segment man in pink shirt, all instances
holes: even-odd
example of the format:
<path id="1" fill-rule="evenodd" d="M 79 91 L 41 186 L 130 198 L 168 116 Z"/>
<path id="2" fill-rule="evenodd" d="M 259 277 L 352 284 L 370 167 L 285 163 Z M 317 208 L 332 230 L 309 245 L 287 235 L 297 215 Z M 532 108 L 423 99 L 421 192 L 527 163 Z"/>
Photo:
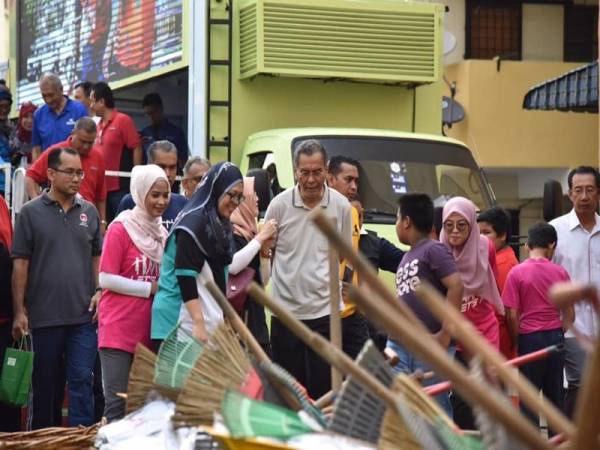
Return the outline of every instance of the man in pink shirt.
<path id="1" fill-rule="evenodd" d="M 518 355 L 524 355 L 551 345 L 561 345 L 564 341 L 563 331 L 570 327 L 574 319 L 574 312 L 572 308 L 562 317 L 559 311 L 548 298 L 548 293 L 553 284 L 570 280 L 568 273 L 560 266 L 551 262 L 557 241 L 556 231 L 550 224 L 538 223 L 529 230 L 528 239 L 529 259 L 511 269 L 506 280 L 502 296 L 506 311 L 509 333 L 517 349 Z M 563 353 L 556 353 L 543 360 L 520 366 L 521 373 L 527 378 L 552 402 L 560 409 L 563 402 L 563 377 L 564 357 Z M 521 410 L 538 426 L 539 418 L 536 412 L 532 412 L 522 405 Z"/>

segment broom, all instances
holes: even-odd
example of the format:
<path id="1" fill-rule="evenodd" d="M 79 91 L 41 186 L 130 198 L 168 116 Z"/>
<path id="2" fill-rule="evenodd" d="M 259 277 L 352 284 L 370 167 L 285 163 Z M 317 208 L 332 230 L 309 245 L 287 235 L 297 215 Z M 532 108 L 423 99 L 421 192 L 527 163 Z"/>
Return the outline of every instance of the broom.
<path id="1" fill-rule="evenodd" d="M 132 365 L 130 370 L 126 398 L 126 413 L 128 414 L 142 407 L 146 402 L 148 394 L 155 386 L 153 382 L 156 359 L 156 355 L 150 350 L 142 344 L 137 343 Z"/>
<path id="2" fill-rule="evenodd" d="M 290 408 L 296 411 L 302 409 L 310 415 L 322 425 L 325 426 L 325 419 L 321 411 L 316 407 L 308 396 L 304 387 L 288 372 L 280 366 L 272 362 L 261 346 L 218 287 L 214 282 L 208 281 L 205 285 L 220 306 L 231 325 L 237 332 L 248 348 L 253 354 L 267 378 L 269 383 L 281 397 Z"/>
<path id="3" fill-rule="evenodd" d="M 350 261 L 355 269 L 359 271 L 363 280 L 371 287 L 378 298 L 377 302 L 368 298 L 361 287 L 350 286 L 350 294 L 355 301 L 370 318 L 377 321 L 378 325 L 385 329 L 418 357 L 429 364 L 434 370 L 452 381 L 458 392 L 471 403 L 480 404 L 497 420 L 504 424 L 509 430 L 533 448 L 540 449 L 550 449 L 550 444 L 540 436 L 533 426 L 515 415 L 514 411 L 501 404 L 482 386 L 468 382 L 466 370 L 448 357 L 446 353 L 429 334 L 422 324 L 414 315 L 411 310 L 384 285 L 364 257 L 354 250 L 329 222 L 328 218 L 316 208 L 309 214 L 316 225 L 345 258 Z"/>
<path id="4" fill-rule="evenodd" d="M 485 386 L 473 382 L 468 375 L 467 370 L 449 357 L 445 351 L 433 338 L 429 333 L 423 334 L 417 334 L 411 323 L 406 321 L 384 303 L 366 297 L 362 288 L 354 288 L 350 289 L 354 300 L 368 316 L 397 339 L 419 358 L 426 362 L 438 372 L 452 381 L 457 391 L 470 403 L 480 405 L 496 420 L 503 424 L 524 442 L 534 449 L 551 449 L 550 445 L 528 421 L 523 419 L 513 408 L 499 401 L 494 394 Z"/>
<path id="5" fill-rule="evenodd" d="M 579 392 L 575 415 L 577 427 L 577 432 L 571 445 L 574 450 L 600 449 L 599 438 L 598 418 L 600 414 L 600 346 L 596 338 L 593 344 L 586 367 L 582 385 Z M 584 299 L 590 301 L 596 312 L 596 319 L 599 315 L 599 307 L 597 286 L 591 285 L 585 285 L 577 283 L 561 283 L 554 286 L 550 292 L 550 296 L 555 305 L 561 309 Z"/>
<path id="6" fill-rule="evenodd" d="M 157 357 L 154 378 L 154 383 L 177 393 L 183 386 L 185 380 L 193 368 L 202 351 L 202 344 L 190 333 L 178 324 L 169 334 L 160 347 Z"/>
<path id="7" fill-rule="evenodd" d="M 234 438 L 265 437 L 286 440 L 302 434 L 318 431 L 319 427 L 312 427 L 300 419 L 296 412 L 271 404 L 254 400 L 228 389 L 223 400 L 221 412 L 225 423 L 230 433 Z"/>
<path id="8" fill-rule="evenodd" d="M 222 322 L 210 337 L 181 391 L 177 400 L 173 421 L 178 426 L 192 426 L 213 423 L 213 413 L 219 410 L 224 396 L 227 389 L 248 388 L 247 392 L 252 392 L 254 396 L 260 396 L 261 383 L 247 355 L 240 345 L 236 335 L 229 325 Z"/>
<path id="9" fill-rule="evenodd" d="M 335 402 L 332 416 L 327 430 L 372 443 L 378 442 L 381 426 L 386 409 L 386 404 L 382 399 L 363 387 L 364 386 L 350 375 L 343 385 Z M 392 370 L 372 341 L 368 339 L 356 359 L 356 363 L 368 372 L 372 374 L 386 387 L 391 387 L 394 380 L 394 375 Z"/>
<path id="10" fill-rule="evenodd" d="M 465 348 L 473 354 L 479 355 L 486 364 L 495 368 L 498 376 L 506 385 L 513 386 L 518 391 L 520 400 L 533 411 L 539 411 L 545 416 L 549 423 L 556 431 L 564 433 L 568 437 L 574 437 L 575 429 L 572 423 L 549 401 L 543 401 L 538 391 L 526 378 L 522 377 L 512 368 L 506 365 L 506 361 L 499 352 L 490 346 L 483 336 L 478 333 L 471 322 L 466 319 L 460 312 L 446 303 L 438 291 L 423 283 L 417 290 L 417 294 L 421 300 L 438 320 L 449 322 L 452 326 L 450 330 L 453 336 L 460 341 Z"/>
<path id="11" fill-rule="evenodd" d="M 404 402 L 404 411 L 409 411 L 432 425 L 440 421 L 447 427 L 454 429 L 455 425 L 441 409 L 422 389 L 411 377 L 405 374 L 399 374 L 394 381 L 392 388 L 394 392 L 399 393 Z M 422 447 L 422 441 L 428 442 L 436 439 L 431 432 L 427 432 L 425 427 L 419 427 L 419 439 L 417 440 L 415 434 L 410 432 L 411 428 L 406 421 L 407 414 L 402 414 L 402 407 L 400 410 L 388 409 L 385 414 L 381 430 L 381 435 L 377 447 L 384 450 L 398 448 L 399 441 L 403 444 L 400 448 L 413 449 L 422 449 L 429 450 L 429 447 Z"/>
<path id="12" fill-rule="evenodd" d="M 312 348 L 318 355 L 345 374 L 350 374 L 377 396 L 381 397 L 391 409 L 397 410 L 398 396 L 385 386 L 372 375 L 353 361 L 344 353 L 320 335 L 312 331 L 301 322 L 284 309 L 262 290 L 256 283 L 252 283 L 249 289 L 249 293 L 260 303 L 267 307 L 277 315 L 278 319 L 282 322 L 308 346 Z M 397 425 L 402 426 L 406 432 L 406 443 L 411 442 L 415 445 L 419 445 L 413 439 L 411 440 L 410 432 L 398 420 Z M 409 447 L 412 448 L 421 448 L 419 447 Z"/>

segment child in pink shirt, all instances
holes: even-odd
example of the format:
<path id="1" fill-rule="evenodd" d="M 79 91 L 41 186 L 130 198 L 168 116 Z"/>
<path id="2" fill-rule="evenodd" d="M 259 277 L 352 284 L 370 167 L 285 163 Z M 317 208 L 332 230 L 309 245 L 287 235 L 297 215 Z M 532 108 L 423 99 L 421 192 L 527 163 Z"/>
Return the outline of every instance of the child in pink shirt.
<path id="1" fill-rule="evenodd" d="M 507 320 L 509 333 L 519 355 L 527 354 L 552 345 L 562 345 L 564 340 L 563 325 L 567 328 L 574 319 L 574 313 L 572 308 L 561 319 L 561 314 L 548 298 L 548 293 L 553 284 L 560 282 L 569 281 L 569 275 L 562 267 L 550 261 L 556 247 L 557 237 L 555 229 L 550 224 L 540 223 L 535 225 L 529 230 L 528 237 L 529 259 L 513 268 L 509 273 L 503 291 L 502 298 L 507 310 Z M 553 353 L 546 359 L 521 366 L 520 371 L 552 402 L 560 409 L 562 408 L 562 392 L 564 357 L 562 353 Z M 539 419 L 537 412 L 533 412 L 521 405 L 523 413 L 539 426 Z"/>
<path id="2" fill-rule="evenodd" d="M 101 362 L 105 402 L 104 414 L 108 421 L 123 418 L 126 404 L 116 394 L 127 390 L 128 376 L 136 346 L 139 342 L 150 347 L 150 332 L 152 301 L 155 292 L 167 233 L 161 223 L 161 216 L 169 203 L 170 186 L 164 171 L 156 165 L 134 166 L 131 178 L 131 191 L 135 204 L 134 209 L 121 212 L 110 225 L 105 236 L 100 265 L 100 285 L 103 289 L 99 307 L 98 343 Z"/>

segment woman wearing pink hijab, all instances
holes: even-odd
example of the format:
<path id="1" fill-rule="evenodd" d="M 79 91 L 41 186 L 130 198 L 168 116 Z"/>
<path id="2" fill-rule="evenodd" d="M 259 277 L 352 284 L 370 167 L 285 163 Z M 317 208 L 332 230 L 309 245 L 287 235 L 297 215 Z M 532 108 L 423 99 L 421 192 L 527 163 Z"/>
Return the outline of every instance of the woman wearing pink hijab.
<path id="1" fill-rule="evenodd" d="M 446 203 L 443 210 L 443 226 L 439 240 L 451 249 L 455 258 L 464 286 L 464 291 L 461 311 L 475 326 L 479 331 L 494 347 L 498 348 L 499 342 L 498 323 L 495 316 L 495 312 L 504 316 L 504 309 L 497 286 L 494 273 L 495 261 L 495 250 L 491 241 L 484 236 L 480 235 L 476 219 L 476 206 L 469 200 L 462 197 L 455 197 Z"/>
<path id="2" fill-rule="evenodd" d="M 248 266 L 255 270 L 254 281 L 261 285 L 266 283 L 261 273 L 260 253 L 266 253 L 270 247 L 277 231 L 277 224 L 275 220 L 271 220 L 265 223 L 259 233 L 257 226 L 257 220 L 259 212 L 258 203 L 258 197 L 255 191 L 253 177 L 243 177 L 243 190 L 244 200 L 232 214 L 230 218 L 233 228 L 235 254 L 228 270 L 229 274 L 236 275 Z M 263 306 L 248 298 L 245 305 L 244 318 L 251 332 L 267 353 L 270 353 L 270 340 Z"/>
<path id="3" fill-rule="evenodd" d="M 462 197 L 454 197 L 446 203 L 443 209 L 442 218 L 442 229 L 440 235 L 440 241 L 450 248 L 454 256 L 464 287 L 461 311 L 473 324 L 492 346 L 499 349 L 499 328 L 495 313 L 504 316 L 504 309 L 497 286 L 495 278 L 495 251 L 493 243 L 486 237 L 479 234 L 479 229 L 476 220 L 476 206 L 469 200 Z M 453 395 L 451 399 L 453 407 L 454 419 L 458 426 L 464 429 L 475 429 L 475 424 L 470 408 L 460 397 Z M 465 365 L 469 358 L 464 355 L 460 342 L 457 346 L 456 358 Z"/>
<path id="4" fill-rule="evenodd" d="M 100 264 L 99 282 L 103 290 L 99 305 L 98 345 L 100 353 L 105 400 L 104 416 L 110 421 L 122 418 L 125 412 L 125 403 L 115 394 L 126 391 L 129 373 L 136 345 L 140 343 L 151 347 L 150 332 L 152 303 L 156 288 L 167 233 L 161 222 L 161 217 L 169 202 L 170 194 L 170 185 L 163 169 L 155 165 L 133 167 L 131 178 L 131 193 L 136 207 L 120 213 L 109 226 L 105 236 Z"/>

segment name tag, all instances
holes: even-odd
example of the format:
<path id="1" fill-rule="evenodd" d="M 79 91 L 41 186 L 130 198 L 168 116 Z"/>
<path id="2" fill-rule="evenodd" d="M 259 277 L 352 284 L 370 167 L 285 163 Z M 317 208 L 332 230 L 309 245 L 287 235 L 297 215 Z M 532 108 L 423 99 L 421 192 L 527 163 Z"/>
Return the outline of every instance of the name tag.
<path id="1" fill-rule="evenodd" d="M 7 360 L 7 366 L 15 366 L 16 364 L 16 358 L 12 357 L 8 357 Z"/>

